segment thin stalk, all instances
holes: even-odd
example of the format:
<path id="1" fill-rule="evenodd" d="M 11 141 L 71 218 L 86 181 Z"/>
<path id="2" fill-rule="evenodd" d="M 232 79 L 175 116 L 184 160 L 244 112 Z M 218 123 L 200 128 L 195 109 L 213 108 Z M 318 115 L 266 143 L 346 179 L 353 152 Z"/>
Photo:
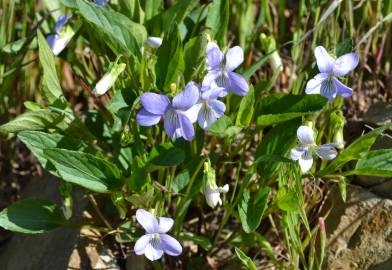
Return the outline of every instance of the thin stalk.
<path id="1" fill-rule="evenodd" d="M 167 177 L 166 185 L 167 193 L 167 208 L 169 209 L 171 204 L 172 194 L 172 187 L 173 181 L 175 176 L 176 166 L 173 166 L 171 170 L 170 175 L 171 176 Z"/>
<path id="2" fill-rule="evenodd" d="M 99 217 L 106 226 L 111 230 L 113 230 L 113 228 L 106 218 L 104 216 L 100 210 L 96 201 L 93 195 L 89 194 L 88 197 L 89 200 L 94 209 L 98 215 Z"/>
<path id="3" fill-rule="evenodd" d="M 228 210 L 227 210 L 225 215 L 216 233 L 213 238 L 212 244 L 212 248 L 214 246 L 223 228 L 231 216 L 233 212 L 235 207 L 238 203 L 242 196 L 242 194 L 244 190 L 247 186 L 249 182 L 255 171 L 255 164 L 253 164 L 248 170 L 246 175 L 245 176 L 243 184 L 242 184 L 240 189 L 234 202 L 235 203 L 230 204 Z"/>
<path id="4" fill-rule="evenodd" d="M 189 197 L 191 189 L 198 174 L 204 163 L 204 159 L 202 159 L 199 163 L 194 172 L 187 187 L 184 197 L 183 196 L 180 200 L 179 206 L 176 209 L 174 215 L 177 219 L 177 216 L 179 212 L 182 208 Z"/>

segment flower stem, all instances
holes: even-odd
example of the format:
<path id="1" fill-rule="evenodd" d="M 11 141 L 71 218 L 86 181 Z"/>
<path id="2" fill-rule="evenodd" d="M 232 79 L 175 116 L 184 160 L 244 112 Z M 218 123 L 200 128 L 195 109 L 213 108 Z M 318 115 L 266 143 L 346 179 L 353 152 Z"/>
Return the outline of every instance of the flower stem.
<path id="1" fill-rule="evenodd" d="M 113 228 L 106 218 L 104 216 L 100 210 L 96 201 L 93 195 L 89 194 L 88 197 L 89 200 L 94 209 L 98 215 L 99 217 L 106 226 L 111 230 L 113 230 Z"/>

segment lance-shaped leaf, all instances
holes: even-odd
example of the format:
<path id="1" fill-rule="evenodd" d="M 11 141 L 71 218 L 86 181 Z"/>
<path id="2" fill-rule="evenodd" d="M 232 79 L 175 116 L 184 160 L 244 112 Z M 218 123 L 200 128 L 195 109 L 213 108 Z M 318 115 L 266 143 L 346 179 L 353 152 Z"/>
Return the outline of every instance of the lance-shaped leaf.
<path id="1" fill-rule="evenodd" d="M 92 24 L 97 31 L 103 35 L 103 39 L 114 52 L 119 53 L 130 53 L 137 56 L 140 55 L 141 48 L 146 40 L 147 38 L 147 33 L 143 25 L 131 21 L 126 16 L 107 7 L 103 7 L 95 4 L 92 2 L 88 2 L 84 0 L 77 1 L 77 6 L 81 14 L 88 22 Z"/>
<path id="2" fill-rule="evenodd" d="M 16 118 L 5 124 L 0 127 L 0 133 L 16 133 L 25 130 L 44 130 L 55 127 L 58 124 L 64 120 L 64 116 L 59 113 L 46 109 L 41 109 L 43 110 L 29 111 L 24 113 L 20 115 Z"/>
<path id="3" fill-rule="evenodd" d="M 229 21 L 230 10 L 229 5 L 229 0 L 214 0 L 209 6 L 208 11 L 208 15 L 206 21 L 206 26 L 210 28 L 214 35 L 215 40 L 217 40 L 219 45 L 222 46 L 226 45 L 226 38 L 228 29 Z"/>
<path id="4" fill-rule="evenodd" d="M 184 77 L 185 81 L 190 81 L 195 73 L 199 70 L 198 69 L 204 62 L 206 46 L 208 41 L 206 35 L 200 35 L 198 36 L 190 39 L 186 44 L 184 50 L 184 60 L 186 64 L 185 67 L 184 73 Z"/>
<path id="5" fill-rule="evenodd" d="M 354 173 L 358 175 L 373 176 L 388 177 L 392 177 L 392 149 L 383 149 L 381 150 L 376 150 L 368 152 L 363 158 L 359 159 L 357 163 L 355 168 Z"/>
<path id="6" fill-rule="evenodd" d="M 105 160 L 83 152 L 74 151 L 62 149 L 45 149 L 44 153 L 50 162 L 54 165 L 62 179 L 65 181 L 77 184 L 87 189 L 97 192 L 106 193 L 118 189 L 122 186 L 121 174 L 118 168 L 113 164 Z"/>
<path id="7" fill-rule="evenodd" d="M 39 131 L 23 131 L 18 134 L 18 138 L 22 141 L 37 158 L 41 164 L 45 169 L 58 176 L 55 168 L 48 160 L 43 150 L 49 148 L 59 148 L 71 150 L 83 150 L 87 146 L 81 141 L 58 134 L 52 134 Z"/>
<path id="8" fill-rule="evenodd" d="M 246 96 L 242 98 L 237 116 L 236 121 L 236 126 L 244 128 L 247 128 L 250 124 L 253 116 L 255 99 L 253 86 L 251 85 L 249 89 L 249 91 Z"/>
<path id="9" fill-rule="evenodd" d="M 177 83 L 178 76 L 184 69 L 184 62 L 182 46 L 181 38 L 178 29 L 177 25 L 173 25 L 169 33 L 164 37 L 162 45 L 159 48 L 157 52 L 157 61 L 155 67 L 156 78 L 157 78 L 156 84 L 159 89 L 170 90 L 170 83 Z"/>
<path id="10" fill-rule="evenodd" d="M 42 92 L 45 99 L 49 104 L 52 104 L 58 99 L 62 96 L 62 90 L 57 76 L 55 64 L 54 57 L 53 53 L 46 40 L 40 31 L 38 31 L 38 37 L 39 55 L 40 65 L 42 69 L 43 73 L 42 82 Z"/>
<path id="11" fill-rule="evenodd" d="M 255 264 L 251 259 L 251 258 L 246 255 L 242 250 L 236 247 L 235 246 L 235 251 L 237 256 L 241 261 L 246 268 L 246 269 L 251 270 L 257 270 L 257 268 Z"/>
<path id="12" fill-rule="evenodd" d="M 238 206 L 238 211 L 243 229 L 246 233 L 250 233 L 256 230 L 260 224 L 262 218 L 265 210 L 267 207 L 268 199 L 270 191 L 270 187 L 266 187 L 261 189 L 254 199 L 255 200 L 251 200 L 249 192 L 245 191 L 241 200 Z"/>
<path id="13" fill-rule="evenodd" d="M 30 198 L 23 200 L 17 202 L 0 212 L 0 226 L 8 230 L 16 232 L 33 234 L 38 233 L 43 233 L 56 228 L 63 226 L 66 222 L 63 216 L 62 216 L 60 208 L 55 204 L 45 200 L 41 199 Z"/>
<path id="14" fill-rule="evenodd" d="M 271 129 L 265 134 L 263 139 L 261 143 L 257 146 L 255 157 L 257 159 L 262 156 L 266 155 L 281 156 L 286 156 L 289 150 L 295 146 L 296 140 L 296 132 L 298 127 L 301 123 L 296 119 L 284 122 L 277 125 Z M 282 165 L 282 162 L 271 159 L 271 162 L 260 162 L 257 167 L 258 171 L 264 180 L 269 177 Z"/>
<path id="15" fill-rule="evenodd" d="M 324 175 L 333 172 L 341 167 L 348 162 L 353 160 L 357 160 L 366 155 L 367 152 L 374 143 L 379 135 L 385 130 L 391 126 L 386 124 L 385 126 L 375 129 L 358 138 L 345 149 L 323 170 L 317 173 L 317 175 Z"/>
<path id="16" fill-rule="evenodd" d="M 163 144 L 155 146 L 150 153 L 149 162 L 150 165 L 166 167 L 175 166 L 180 164 L 184 161 L 185 157 L 185 152 L 181 149 L 172 145 L 172 144 L 168 143 L 167 144 Z"/>
<path id="17" fill-rule="evenodd" d="M 307 115 L 317 113 L 324 107 L 328 100 L 324 97 L 320 95 L 293 95 L 278 93 L 269 96 L 261 100 L 256 109 L 257 121 L 257 125 L 262 127 L 277 124 L 289 120 L 301 117 Z"/>
<path id="18" fill-rule="evenodd" d="M 171 27 L 176 24 L 179 25 L 197 4 L 199 2 L 195 0 L 181 0 L 167 9 L 163 12 L 159 13 L 147 22 L 148 31 L 150 35 L 157 36 L 161 35 L 163 33 L 168 33 Z M 155 0 L 156 1 L 149 1 L 151 4 L 156 5 L 155 9 L 160 8 L 162 5 L 158 3 L 152 3 L 153 2 L 160 2 Z M 157 14 L 157 10 L 153 11 Z M 145 13 L 149 12 L 147 9 Z"/>

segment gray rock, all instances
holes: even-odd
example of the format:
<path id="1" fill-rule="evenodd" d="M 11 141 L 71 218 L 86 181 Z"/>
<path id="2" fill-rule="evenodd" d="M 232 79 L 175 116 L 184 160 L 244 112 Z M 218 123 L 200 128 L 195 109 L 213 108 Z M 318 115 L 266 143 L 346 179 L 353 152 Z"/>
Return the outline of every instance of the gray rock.
<path id="1" fill-rule="evenodd" d="M 368 110 L 364 113 L 363 117 L 364 121 L 375 124 L 379 125 L 383 125 L 387 123 L 390 123 L 392 118 L 392 104 L 388 103 L 379 102 L 372 104 Z"/>
<path id="2" fill-rule="evenodd" d="M 392 200 L 381 198 L 366 190 L 355 186 L 347 186 L 347 192 L 348 198 L 346 204 L 341 200 L 339 192 L 331 192 L 331 196 L 327 201 L 326 205 L 333 207 L 333 210 L 326 220 L 327 240 L 327 250 L 324 269 L 355 269 L 360 270 L 371 269 L 375 270 L 392 269 Z"/>
<path id="3" fill-rule="evenodd" d="M 25 234 L 14 234 L 10 240 L 1 246 L 0 255 L 1 270 L 63 270 L 68 269 L 68 262 L 71 254 L 77 241 L 79 233 L 79 229 L 64 228 L 60 228 L 44 234 L 33 235 Z M 59 203 L 60 199 L 58 188 L 59 186 L 59 180 L 51 175 L 44 175 L 46 176 L 33 178 L 22 192 L 22 198 L 33 197 L 44 198 Z M 74 222 L 80 222 L 82 217 L 82 213 L 87 204 L 80 191 L 76 191 L 74 198 Z"/>

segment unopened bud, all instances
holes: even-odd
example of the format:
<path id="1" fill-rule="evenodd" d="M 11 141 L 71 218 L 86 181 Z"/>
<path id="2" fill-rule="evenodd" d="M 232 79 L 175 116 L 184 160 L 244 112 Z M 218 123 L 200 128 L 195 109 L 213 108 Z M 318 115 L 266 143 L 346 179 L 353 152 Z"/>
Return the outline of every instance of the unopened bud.
<path id="1" fill-rule="evenodd" d="M 276 47 L 276 42 L 273 36 L 267 36 L 263 33 L 261 33 L 259 37 L 263 50 L 268 54 L 272 52 L 271 58 L 270 58 L 269 62 L 272 69 L 274 70 L 278 69 L 280 71 L 284 70 L 283 69 L 283 65 L 282 60 Z"/>
<path id="2" fill-rule="evenodd" d="M 216 178 L 215 171 L 211 166 L 210 162 L 209 160 L 204 163 L 204 173 L 203 177 L 204 187 L 204 193 L 206 200 L 207 204 L 212 208 L 215 208 L 218 204 L 222 206 L 222 201 L 220 197 L 221 192 L 222 193 L 226 193 L 229 191 L 229 187 L 227 183 L 222 187 L 218 187 L 216 183 Z"/>
<path id="3" fill-rule="evenodd" d="M 126 64 L 122 63 L 119 64 L 115 63 L 109 67 L 109 71 L 104 75 L 96 85 L 93 91 L 94 94 L 98 96 L 105 94 L 114 84 L 116 81 L 118 77 L 124 70 L 126 66 Z"/>
<path id="4" fill-rule="evenodd" d="M 177 87 L 178 86 L 174 83 L 172 83 L 170 84 L 170 88 L 172 92 L 172 93 L 176 93 Z"/>
<path id="5" fill-rule="evenodd" d="M 150 36 L 152 37 L 148 37 L 147 42 L 151 47 L 155 49 L 159 48 L 162 44 L 163 40 L 161 38 L 157 37 Z"/>
<path id="6" fill-rule="evenodd" d="M 335 142 L 337 148 L 339 149 L 343 149 L 345 144 L 344 139 L 344 133 L 343 133 L 345 122 L 346 121 L 341 111 L 337 111 L 331 114 L 332 131 L 334 132 L 334 144 Z"/>

